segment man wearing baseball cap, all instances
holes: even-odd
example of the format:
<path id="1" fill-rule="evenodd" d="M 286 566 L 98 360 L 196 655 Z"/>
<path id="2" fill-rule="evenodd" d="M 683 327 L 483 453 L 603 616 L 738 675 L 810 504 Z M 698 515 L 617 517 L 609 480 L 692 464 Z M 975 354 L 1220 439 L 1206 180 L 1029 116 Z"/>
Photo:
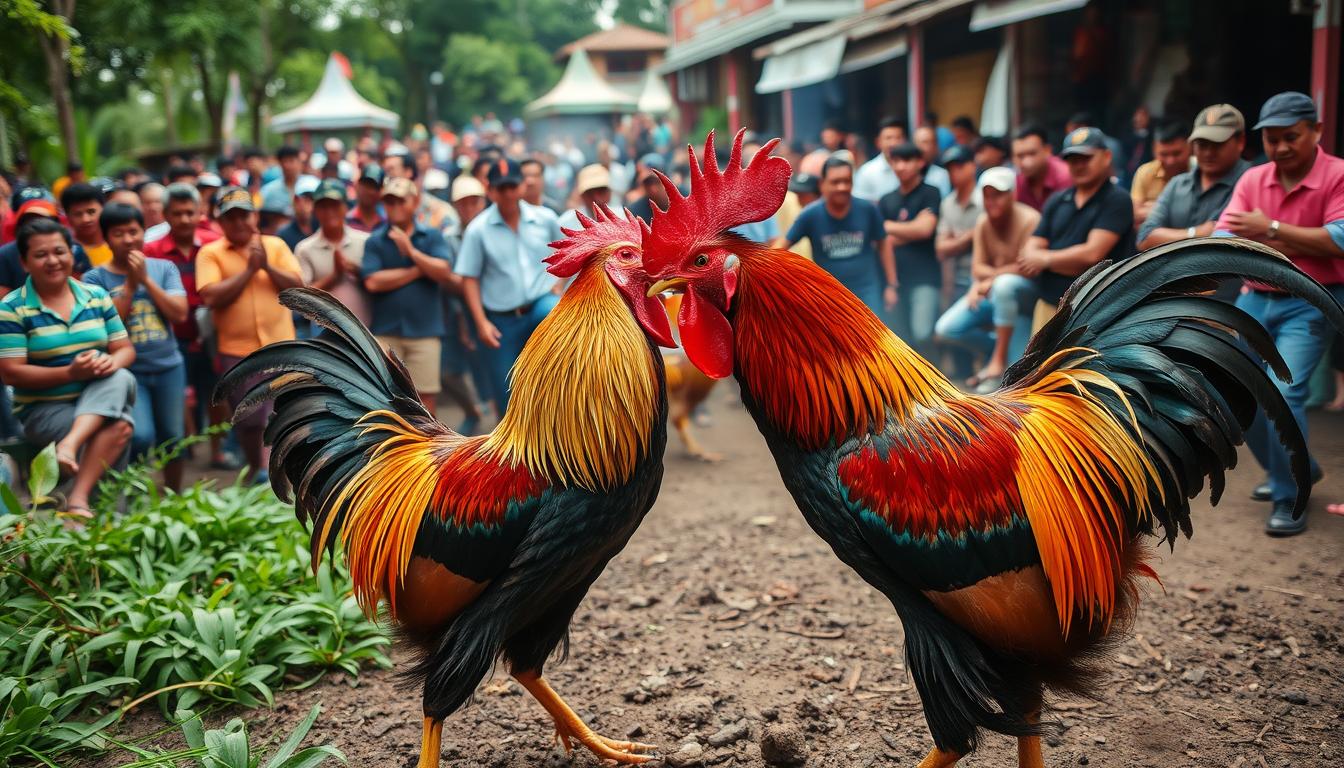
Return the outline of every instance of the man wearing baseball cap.
<path id="1" fill-rule="evenodd" d="M 1138 249 L 1143 250 L 1190 237 L 1212 235 L 1219 217 L 1228 204 L 1237 181 L 1252 166 L 1241 157 L 1245 144 L 1245 124 L 1241 112 L 1229 104 L 1219 104 L 1204 108 L 1196 118 L 1189 140 L 1198 161 L 1197 167 L 1170 180 L 1137 232 Z"/>
<path id="2" fill-rule="evenodd" d="M 971 287 L 944 313 L 935 326 L 935 334 L 940 340 L 965 346 L 985 356 L 987 361 L 977 374 L 967 381 L 968 386 L 987 391 L 997 388 L 1005 368 L 1023 354 L 1031 333 L 1031 318 L 1037 295 L 1035 283 L 1021 274 L 1017 257 L 1040 222 L 1040 214 L 1027 204 L 1016 201 L 1016 175 L 1012 168 L 996 166 L 984 170 L 976 184 L 984 211 L 975 222 L 972 234 Z"/>
<path id="3" fill-rule="evenodd" d="M 509 371 L 527 340 L 558 301 L 559 284 L 542 262 L 550 253 L 549 243 L 563 238 L 556 215 L 548 209 L 522 201 L 522 174 L 518 163 L 503 157 L 493 160 L 484 171 L 495 203 L 466 227 L 454 271 L 463 278 L 463 294 L 480 340 L 498 414 L 503 417 L 509 402 Z"/>
<path id="4" fill-rule="evenodd" d="M 365 243 L 362 269 L 364 286 L 372 296 L 372 320 L 369 327 L 381 344 L 403 360 L 425 408 L 434 413 L 440 387 L 441 332 L 445 324 L 439 286 L 460 282 L 453 273 L 448 246 L 439 230 L 416 222 L 416 213 L 419 201 L 419 191 L 411 179 L 399 176 L 386 178 L 382 190 L 382 203 L 388 222 L 375 230 Z"/>
<path id="5" fill-rule="evenodd" d="M 1281 251 L 1297 266 L 1344 300 L 1344 159 L 1327 154 L 1319 145 L 1322 128 L 1314 102 L 1305 94 L 1285 91 L 1265 101 L 1253 130 L 1260 130 L 1264 152 L 1271 162 L 1245 170 L 1217 224 L 1217 230 L 1256 240 Z M 1330 338 L 1322 313 L 1304 300 L 1288 296 L 1266 285 L 1247 282 L 1236 304 L 1267 328 L 1291 373 L 1291 384 L 1274 378 L 1305 437 L 1307 430 L 1305 408 L 1311 375 L 1324 353 Z M 1273 502 L 1265 531 L 1271 536 L 1291 536 L 1306 529 L 1306 516 L 1293 520 L 1292 507 L 1297 493 L 1287 454 L 1261 411 L 1247 436 L 1247 443 L 1268 476 L 1268 481 L 1255 489 L 1251 498 Z M 1312 459 L 1313 482 L 1321 477 L 1320 466 Z"/>
<path id="6" fill-rule="evenodd" d="M 1043 207 L 1040 223 L 1019 257 L 1019 268 L 1022 274 L 1036 279 L 1041 300 L 1052 312 L 1076 277 L 1094 265 L 1106 259 L 1119 260 L 1133 255 L 1134 210 L 1130 197 L 1112 181 L 1112 155 L 1106 134 L 1094 127 L 1083 126 L 1066 135 L 1060 155 L 1067 164 L 1074 185 L 1052 196 Z"/>
<path id="7" fill-rule="evenodd" d="M 347 224 L 357 230 L 370 233 L 386 223 L 384 212 L 380 204 L 384 179 L 384 171 L 378 162 L 366 164 L 355 186 L 355 208 L 348 214 Z"/>
<path id="8" fill-rule="evenodd" d="M 317 225 L 316 231 L 299 243 L 295 250 L 305 284 L 329 292 L 367 326 L 371 321 L 370 301 L 360 276 L 366 242 L 370 235 L 347 225 L 346 217 L 348 209 L 345 183 L 337 177 L 329 177 L 321 180 L 312 194 L 313 217 Z"/>
<path id="9" fill-rule="evenodd" d="M 210 309 L 217 343 L 218 369 L 223 373 L 237 365 L 248 355 L 267 344 L 295 338 L 295 329 L 290 311 L 278 302 L 281 290 L 303 285 L 300 266 L 287 245 L 277 237 L 260 233 L 251 193 L 243 187 L 227 187 L 217 195 L 217 222 L 224 236 L 201 247 L 196 258 L 196 286 L 203 304 Z M 260 483 L 266 479 L 266 454 L 263 444 L 263 431 L 272 408 L 267 404 L 233 425 L 249 468 L 249 478 Z M 230 402 L 231 410 L 236 408 L 248 388 L 244 386 Z"/>
<path id="10" fill-rule="evenodd" d="M 16 229 L 37 218 L 47 218 L 59 221 L 59 212 L 54 202 L 43 188 L 37 187 L 28 187 L 15 197 L 23 196 L 15 212 Z M 0 297 L 23 285 L 28 274 L 21 264 L 17 241 L 0 246 Z M 81 245 L 76 242 L 72 249 L 74 260 L 73 272 L 76 279 L 92 268 L 88 256 Z"/>

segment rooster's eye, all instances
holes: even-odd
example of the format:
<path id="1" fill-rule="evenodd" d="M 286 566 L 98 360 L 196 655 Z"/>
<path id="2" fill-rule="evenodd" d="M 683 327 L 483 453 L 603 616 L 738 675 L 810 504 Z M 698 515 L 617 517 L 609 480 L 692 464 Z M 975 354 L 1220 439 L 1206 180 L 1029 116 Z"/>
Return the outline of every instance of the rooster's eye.
<path id="1" fill-rule="evenodd" d="M 703 267 L 707 265 L 709 261 L 709 257 L 704 254 L 700 254 L 695 260 L 694 264 L 698 267 Z"/>

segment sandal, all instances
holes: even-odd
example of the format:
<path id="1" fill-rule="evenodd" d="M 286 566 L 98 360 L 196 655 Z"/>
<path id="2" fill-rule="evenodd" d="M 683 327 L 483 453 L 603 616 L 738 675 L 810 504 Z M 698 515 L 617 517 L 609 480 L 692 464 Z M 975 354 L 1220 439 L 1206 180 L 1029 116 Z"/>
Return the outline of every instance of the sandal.
<path id="1" fill-rule="evenodd" d="M 57 513 L 56 517 L 62 520 L 65 529 L 73 531 L 83 531 L 86 527 L 86 523 L 93 521 L 94 517 L 90 509 L 84 505 L 68 505 L 65 510 Z"/>

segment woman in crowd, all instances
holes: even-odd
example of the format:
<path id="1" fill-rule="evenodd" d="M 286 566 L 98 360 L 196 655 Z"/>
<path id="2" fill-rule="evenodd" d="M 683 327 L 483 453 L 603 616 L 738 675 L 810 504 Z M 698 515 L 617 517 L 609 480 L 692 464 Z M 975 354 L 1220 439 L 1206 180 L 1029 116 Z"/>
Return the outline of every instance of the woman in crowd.
<path id="1" fill-rule="evenodd" d="M 17 238 L 22 265 L 29 275 L 24 284 L 0 300 L 0 379 L 14 387 L 15 412 L 22 424 L 25 439 L 39 446 L 54 442 L 62 473 L 75 475 L 67 500 L 67 513 L 73 517 L 90 518 L 89 496 L 105 469 L 120 460 L 132 431 L 136 383 L 128 368 L 136 358 L 124 325 L 106 290 L 73 280 L 72 236 L 55 220 L 39 219 L 22 227 Z"/>
<path id="2" fill-rule="evenodd" d="M 84 274 L 82 280 L 108 292 L 126 328 L 135 351 L 135 362 L 129 367 L 137 386 L 134 410 L 134 431 L 131 439 L 132 455 L 139 457 L 158 445 L 173 444 L 185 435 L 185 364 L 172 329 L 173 325 L 186 319 L 188 308 L 187 296 L 176 264 L 165 259 L 148 257 L 143 253 L 145 228 L 141 210 L 125 205 L 111 204 L 105 207 L 100 217 L 100 227 L 112 253 L 111 261 Z M 183 460 L 180 456 L 164 465 L 164 483 L 170 490 L 181 491 L 183 477 Z"/>

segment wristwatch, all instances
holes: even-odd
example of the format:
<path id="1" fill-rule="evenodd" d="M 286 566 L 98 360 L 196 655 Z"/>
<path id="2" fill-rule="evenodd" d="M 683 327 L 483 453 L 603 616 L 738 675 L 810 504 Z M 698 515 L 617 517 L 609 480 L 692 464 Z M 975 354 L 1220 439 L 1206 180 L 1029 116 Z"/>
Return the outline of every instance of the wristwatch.
<path id="1" fill-rule="evenodd" d="M 1197 232 L 1195 226 L 1191 226 L 1187 228 L 1186 233 L 1187 238 L 1194 238 Z"/>
<path id="2" fill-rule="evenodd" d="M 1277 239 L 1279 234 L 1280 224 L 1279 220 L 1272 220 L 1267 229 L 1267 239 Z"/>

